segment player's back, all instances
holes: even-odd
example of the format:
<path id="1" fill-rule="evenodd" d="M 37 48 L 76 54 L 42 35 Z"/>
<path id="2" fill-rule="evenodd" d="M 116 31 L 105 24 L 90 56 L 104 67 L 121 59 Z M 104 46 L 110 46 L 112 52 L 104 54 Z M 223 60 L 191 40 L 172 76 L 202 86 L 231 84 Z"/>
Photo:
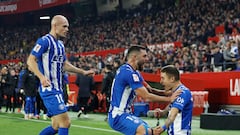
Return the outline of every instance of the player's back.
<path id="1" fill-rule="evenodd" d="M 131 104 L 136 96 L 134 90 L 136 88 L 141 86 L 138 85 L 142 85 L 141 83 L 141 79 L 139 79 L 137 83 L 135 81 L 134 83 L 134 78 L 140 78 L 139 75 L 139 73 L 135 70 L 133 70 L 131 66 L 128 64 L 124 64 L 117 70 L 116 75 L 114 79 L 112 84 L 112 88 L 111 93 L 112 93 L 111 100 L 111 106 L 115 107 L 116 109 L 120 111 L 125 112 L 131 111 Z M 112 109 L 114 109 L 113 107 Z M 134 77 L 135 76 L 137 77 Z"/>

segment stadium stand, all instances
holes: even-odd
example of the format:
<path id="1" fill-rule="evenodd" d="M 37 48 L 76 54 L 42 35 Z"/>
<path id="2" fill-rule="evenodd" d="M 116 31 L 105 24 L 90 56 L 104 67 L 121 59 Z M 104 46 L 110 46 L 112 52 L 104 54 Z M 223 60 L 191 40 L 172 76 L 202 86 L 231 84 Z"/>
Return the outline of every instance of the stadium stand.
<path id="1" fill-rule="evenodd" d="M 152 73 L 158 73 L 160 67 L 170 64 L 173 64 L 178 67 L 182 73 L 205 72 L 218 72 L 240 70 L 240 66 L 239 51 L 235 50 L 236 54 L 231 56 L 229 60 L 224 56 L 224 52 L 231 54 L 231 46 L 239 45 L 240 41 L 239 39 L 240 23 L 239 21 L 240 5 L 238 1 L 216 0 L 212 1 L 206 0 L 197 1 L 193 0 L 184 1 L 180 0 L 180 3 L 177 3 L 173 0 L 164 0 L 160 1 L 150 0 L 144 0 L 141 4 L 133 8 L 120 11 L 109 11 L 99 16 L 78 16 L 74 11 L 70 11 L 71 5 L 65 5 L 60 8 L 55 7 L 46 10 L 53 12 L 57 8 L 59 13 L 68 14 L 71 19 L 69 38 L 65 40 L 66 44 L 66 52 L 69 53 L 69 59 L 73 64 L 78 66 L 87 65 L 98 72 L 96 73 L 100 75 L 105 64 L 112 64 L 115 59 L 120 59 L 123 63 L 124 54 L 123 50 L 133 44 L 138 44 L 148 46 L 150 51 L 149 56 L 149 63 L 145 63 L 143 72 Z M 19 71 L 19 66 L 24 63 L 33 45 L 35 44 L 36 38 L 48 33 L 48 26 L 43 22 L 36 23 L 35 18 L 28 22 L 22 21 L 20 26 L 12 26 L 4 25 L 6 17 L 0 17 L 0 61 L 7 60 L 16 60 L 21 62 L 16 65 L 11 63 L 7 65 Z M 172 45 L 164 47 L 158 44 L 172 44 L 178 41 L 181 45 L 176 47 Z M 113 53 L 105 52 L 106 50 L 110 51 L 120 49 L 118 53 Z M 34 15 L 22 15 L 23 20 Z M 35 14 L 39 15 L 39 11 Z M 149 3 L 152 6 L 148 7 Z M 9 23 L 13 24 L 14 21 Z M 163 5 L 161 2 L 165 2 Z"/>
<path id="2" fill-rule="evenodd" d="M 72 25 L 70 35 L 67 41 L 66 51 L 80 54 L 84 52 L 108 50 L 119 48 L 127 48 L 129 45 L 134 44 L 150 45 L 162 43 L 171 43 L 177 41 L 182 43 L 182 48 L 168 48 L 165 50 L 155 48 L 150 56 L 150 61 L 147 66 L 153 66 L 152 73 L 157 71 L 156 67 L 160 67 L 169 64 L 174 64 L 180 68 L 184 72 L 204 72 L 213 71 L 213 63 L 211 63 L 212 54 L 211 53 L 212 49 L 219 44 L 212 44 L 208 42 L 208 37 L 219 36 L 215 34 L 215 28 L 221 25 L 227 24 L 232 26 L 225 31 L 230 31 L 236 27 L 236 34 L 238 34 L 239 25 L 237 12 L 232 12 L 238 10 L 239 4 L 233 1 L 225 2 L 211 2 L 206 0 L 202 0 L 198 2 L 187 2 L 177 5 L 166 5 L 169 7 L 158 8 L 161 6 L 159 2 L 150 9 L 145 9 L 146 1 L 145 1 L 134 9 L 127 10 L 119 17 L 113 12 L 109 12 L 98 18 L 90 17 L 85 18 L 77 17 Z M 30 49 L 34 44 L 36 38 L 48 32 L 46 31 L 48 26 L 42 25 L 38 26 L 17 27 L 4 27 L 0 28 L 1 53 L 0 60 L 9 59 L 20 59 L 24 61 Z M 79 58 L 81 59 L 90 60 L 93 67 L 94 67 L 97 58 L 93 57 Z M 225 33 L 224 34 L 227 43 L 232 33 Z M 122 54 L 110 55 L 111 59 L 121 57 Z M 224 51 L 225 45 L 219 45 L 220 49 L 220 53 Z M 226 22 L 225 16 L 229 16 Z M 103 62 L 108 62 L 105 58 Z M 224 66 L 222 71 L 226 69 Z M 232 62 L 236 63 L 236 60 Z"/>

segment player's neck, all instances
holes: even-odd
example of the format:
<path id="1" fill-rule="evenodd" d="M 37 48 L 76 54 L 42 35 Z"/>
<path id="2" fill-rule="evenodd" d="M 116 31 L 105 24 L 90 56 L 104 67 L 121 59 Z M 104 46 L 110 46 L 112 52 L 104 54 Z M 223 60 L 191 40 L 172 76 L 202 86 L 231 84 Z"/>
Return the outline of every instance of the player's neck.
<path id="1" fill-rule="evenodd" d="M 129 61 L 126 63 L 132 67 L 132 69 L 137 70 L 137 67 L 134 63 L 134 62 Z"/>
<path id="2" fill-rule="evenodd" d="M 53 37 L 54 37 L 55 40 L 59 39 L 58 38 L 57 34 L 51 31 L 50 32 L 49 34 Z"/>
<path id="3" fill-rule="evenodd" d="M 176 91 L 179 87 L 179 86 L 183 84 L 179 81 L 177 82 L 176 83 L 172 89 L 172 91 Z"/>

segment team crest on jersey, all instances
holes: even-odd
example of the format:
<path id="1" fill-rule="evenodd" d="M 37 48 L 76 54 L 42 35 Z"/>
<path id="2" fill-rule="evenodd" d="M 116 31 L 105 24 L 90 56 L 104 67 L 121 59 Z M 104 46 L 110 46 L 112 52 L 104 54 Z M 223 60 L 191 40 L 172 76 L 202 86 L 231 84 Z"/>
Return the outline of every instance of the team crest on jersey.
<path id="1" fill-rule="evenodd" d="M 59 107 L 60 110 L 64 110 L 65 106 L 64 104 L 60 104 Z"/>
<path id="2" fill-rule="evenodd" d="M 36 52 L 38 52 L 41 48 L 42 47 L 38 44 L 37 43 L 33 50 Z"/>
<path id="3" fill-rule="evenodd" d="M 137 118 L 136 120 L 135 118 L 134 123 L 138 124 L 140 122 Z"/>
<path id="4" fill-rule="evenodd" d="M 132 74 L 132 75 L 134 82 L 139 82 L 139 78 L 137 74 Z"/>

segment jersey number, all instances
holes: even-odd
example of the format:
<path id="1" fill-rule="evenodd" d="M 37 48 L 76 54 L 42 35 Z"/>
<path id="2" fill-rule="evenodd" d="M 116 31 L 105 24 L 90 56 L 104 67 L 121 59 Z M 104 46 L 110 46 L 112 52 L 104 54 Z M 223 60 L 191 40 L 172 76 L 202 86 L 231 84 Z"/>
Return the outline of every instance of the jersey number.
<path id="1" fill-rule="evenodd" d="M 54 96 L 57 98 L 57 99 L 59 103 L 63 103 L 64 101 L 62 95 L 63 94 L 58 94 Z"/>

